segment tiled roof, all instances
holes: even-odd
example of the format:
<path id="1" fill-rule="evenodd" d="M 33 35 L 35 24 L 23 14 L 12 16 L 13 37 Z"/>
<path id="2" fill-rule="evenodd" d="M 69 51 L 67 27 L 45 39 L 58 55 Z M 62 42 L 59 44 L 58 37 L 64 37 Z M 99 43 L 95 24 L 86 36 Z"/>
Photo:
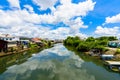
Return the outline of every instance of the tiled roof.
<path id="1" fill-rule="evenodd" d="M 40 40 L 42 39 L 39 38 L 32 38 L 32 41 L 37 42 L 42 42 Z"/>

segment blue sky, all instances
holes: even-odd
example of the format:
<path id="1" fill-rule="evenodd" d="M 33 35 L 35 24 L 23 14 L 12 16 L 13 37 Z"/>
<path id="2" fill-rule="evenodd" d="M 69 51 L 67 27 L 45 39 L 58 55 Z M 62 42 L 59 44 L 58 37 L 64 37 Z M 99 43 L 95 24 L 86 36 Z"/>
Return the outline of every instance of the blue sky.
<path id="1" fill-rule="evenodd" d="M 55 39 L 63 39 L 67 37 L 68 36 L 79 36 L 82 38 L 90 36 L 95 36 L 93 37 L 102 36 L 115 36 L 120 37 L 120 27 L 119 29 L 120 23 L 120 4 L 119 6 L 120 0 L 1 0 L 0 3 L 0 33 L 2 34 L 6 34 L 6 33 L 17 36 L 36 37 L 46 38 Z"/>

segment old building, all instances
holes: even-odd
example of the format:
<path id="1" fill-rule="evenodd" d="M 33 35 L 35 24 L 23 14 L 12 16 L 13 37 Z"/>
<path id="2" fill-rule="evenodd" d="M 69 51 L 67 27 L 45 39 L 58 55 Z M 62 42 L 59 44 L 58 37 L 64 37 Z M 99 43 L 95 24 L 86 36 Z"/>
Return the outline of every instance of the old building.
<path id="1" fill-rule="evenodd" d="M 0 40 L 0 52 L 6 52 L 8 48 L 8 45 L 7 47 L 8 43 L 9 42 L 2 40 Z"/>
<path id="2" fill-rule="evenodd" d="M 15 37 L 8 34 L 0 34 L 0 40 L 2 40 L 10 42 L 15 41 L 19 41 L 21 39 L 19 37 Z"/>

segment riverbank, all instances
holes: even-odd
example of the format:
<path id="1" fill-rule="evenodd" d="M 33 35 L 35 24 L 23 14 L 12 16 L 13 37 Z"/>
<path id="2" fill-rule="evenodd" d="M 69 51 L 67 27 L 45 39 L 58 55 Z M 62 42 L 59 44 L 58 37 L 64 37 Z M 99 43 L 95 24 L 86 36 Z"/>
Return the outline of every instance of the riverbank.
<path id="1" fill-rule="evenodd" d="M 106 47 L 108 50 L 101 54 L 102 55 L 114 55 L 114 58 L 112 60 L 116 61 L 120 61 L 120 53 L 117 53 L 117 48 L 112 48 Z M 90 55 L 91 52 L 89 50 L 88 52 L 83 52 L 87 55 Z M 100 59 L 100 55 L 99 55 L 96 56 L 93 57 L 99 57 Z"/>
<path id="2" fill-rule="evenodd" d="M 108 37 L 102 36 L 104 37 L 92 38 L 94 37 L 89 37 L 86 39 L 80 39 L 80 38 L 76 36 L 77 37 L 68 37 L 68 38 L 64 40 L 64 45 L 67 46 L 71 46 L 72 47 L 77 51 L 83 52 L 92 56 L 96 56 L 100 57 L 102 55 L 114 55 L 115 56 L 114 60 L 120 60 L 120 48 L 114 47 L 116 48 L 112 48 L 108 46 L 109 41 L 117 40 L 116 39 L 116 37 L 111 37 L 113 36 Z"/>
<path id="3" fill-rule="evenodd" d="M 101 56 L 91 56 L 90 57 L 89 52 L 81 52 L 76 50 L 75 47 L 64 45 L 68 50 L 73 52 L 77 55 L 82 59 L 87 62 L 92 62 L 96 64 L 98 66 L 104 67 L 107 71 L 112 72 L 119 73 L 118 67 L 116 67 L 116 70 L 114 69 L 109 68 L 111 67 L 111 66 L 107 64 L 106 65 L 107 61 L 117 62 L 115 63 L 120 62 L 119 60 L 114 60 L 116 59 L 112 60 L 103 60 L 99 57 Z"/>
<path id="4" fill-rule="evenodd" d="M 78 52 L 79 52 L 78 55 L 79 55 L 83 54 L 84 57 L 84 53 L 85 54 L 91 57 L 95 57 L 98 59 L 96 60 L 101 60 L 105 63 L 107 61 L 112 61 L 116 62 L 120 61 L 120 48 L 111 48 L 108 46 L 108 42 L 111 40 L 114 40 L 114 37 L 102 37 L 96 38 L 90 37 L 86 39 L 83 40 L 78 37 L 68 37 L 68 38 L 64 40 L 64 45 L 67 46 L 66 49 L 69 45 L 72 49 L 73 47 L 73 51 Z M 115 67 L 119 70 L 117 71 L 120 71 L 120 65 L 118 64 L 113 64 L 112 67 L 116 66 Z"/>
<path id="5" fill-rule="evenodd" d="M 0 53 L 0 57 L 2 57 L 10 55 L 19 53 L 27 51 L 31 49 L 32 48 L 28 48 L 21 50 L 17 51 L 4 53 Z"/>
<path id="6" fill-rule="evenodd" d="M 2 73 L 6 70 L 7 70 L 8 67 L 12 65 L 15 65 L 23 63 L 27 61 L 27 59 L 31 57 L 33 55 L 31 54 L 36 54 L 44 49 L 47 49 L 44 47 L 39 48 L 35 47 L 36 48 L 33 48 L 29 49 L 31 48 L 24 50 L 20 50 L 22 51 L 12 53 L 8 53 L 5 55 L 0 57 L 0 73 Z"/>
<path id="7" fill-rule="evenodd" d="M 45 48 L 49 48 L 53 46 L 55 44 L 51 43 L 48 43 L 42 46 L 40 46 L 36 44 L 31 44 L 29 48 L 25 48 L 12 51 L 6 52 L 2 52 L 0 53 L 0 57 L 8 56 L 14 54 L 22 53 L 27 51 L 32 50 L 40 49 L 40 50 Z"/>

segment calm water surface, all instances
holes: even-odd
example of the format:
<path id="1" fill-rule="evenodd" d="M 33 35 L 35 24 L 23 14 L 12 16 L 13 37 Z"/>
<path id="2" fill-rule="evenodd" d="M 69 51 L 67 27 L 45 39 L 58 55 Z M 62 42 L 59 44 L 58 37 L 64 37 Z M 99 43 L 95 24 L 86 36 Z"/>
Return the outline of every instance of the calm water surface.
<path id="1" fill-rule="evenodd" d="M 0 64 L 4 64 L 5 63 L 6 65 L 1 65 L 0 68 L 2 71 L 1 72 L 0 75 L 0 80 L 120 80 L 120 74 L 118 73 L 110 72 L 108 71 L 103 67 L 97 65 L 91 61 L 88 62 L 84 60 L 78 56 L 76 55 L 72 52 L 68 50 L 61 44 L 57 44 L 53 47 L 48 49 L 46 49 L 42 51 L 37 53 L 38 54 L 33 54 L 31 57 L 27 55 L 24 55 L 24 57 L 20 59 L 23 61 L 18 63 L 18 60 L 13 58 L 16 56 L 9 57 L 10 61 L 7 61 L 6 63 L 6 59 L 5 59 L 1 61 L 0 60 Z M 12 63 L 13 60 L 14 63 Z M 7 65 L 8 63 L 10 65 Z M 12 58 L 12 61 L 11 60 Z M 6 69 L 3 69 L 4 68 Z"/>

